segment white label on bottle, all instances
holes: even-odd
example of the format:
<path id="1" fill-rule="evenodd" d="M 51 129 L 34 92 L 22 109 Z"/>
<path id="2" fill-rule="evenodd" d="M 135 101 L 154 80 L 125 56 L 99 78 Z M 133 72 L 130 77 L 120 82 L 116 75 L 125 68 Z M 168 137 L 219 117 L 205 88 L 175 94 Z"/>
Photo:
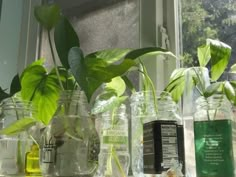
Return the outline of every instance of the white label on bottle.
<path id="1" fill-rule="evenodd" d="M 165 168 L 169 168 L 171 164 L 172 163 L 170 163 L 172 159 L 178 160 L 178 156 L 177 141 L 177 129 L 176 125 L 164 124 L 161 125 L 162 144 L 162 151 L 163 159 L 162 166 Z"/>

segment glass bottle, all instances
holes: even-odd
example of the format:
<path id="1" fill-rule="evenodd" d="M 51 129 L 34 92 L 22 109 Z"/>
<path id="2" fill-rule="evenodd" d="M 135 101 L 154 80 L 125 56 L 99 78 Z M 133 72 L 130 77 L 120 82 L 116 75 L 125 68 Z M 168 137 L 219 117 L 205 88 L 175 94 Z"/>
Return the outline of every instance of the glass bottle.
<path id="1" fill-rule="evenodd" d="M 235 123 L 233 120 L 233 114 L 231 109 L 232 107 L 229 101 L 225 97 L 225 96 L 220 94 L 216 94 L 212 96 L 207 98 L 202 97 L 198 98 L 196 102 L 197 106 L 196 111 L 194 115 L 194 135 L 195 149 L 196 169 L 197 177 L 222 177 L 220 176 L 235 177 L 234 171 L 235 143 Z"/>
<path id="2" fill-rule="evenodd" d="M 145 92 L 138 92 L 132 95 L 131 99 L 132 135 L 132 156 L 132 167 L 133 175 L 138 177 L 149 176 L 150 173 L 152 177 L 153 176 L 157 176 L 171 167 L 172 160 L 176 160 L 180 164 L 184 165 L 184 150 L 183 129 L 182 120 L 178 113 L 176 104 L 167 93 L 162 92 L 160 97 L 154 103 L 154 97 L 151 91 L 147 91 Z M 182 171 L 184 168 L 182 166 Z"/>
<path id="3" fill-rule="evenodd" d="M 129 164 L 130 160 L 128 140 L 128 120 L 126 112 L 126 108 L 125 105 L 121 105 L 120 107 L 113 110 L 114 111 L 109 111 L 101 114 L 101 129 L 100 136 L 101 142 L 99 158 L 99 166 L 95 177 L 124 177 L 128 176 Z"/>
<path id="4" fill-rule="evenodd" d="M 26 159 L 25 166 L 26 174 L 28 175 L 32 175 L 36 176 L 35 175 L 39 176 L 41 175 L 41 171 L 39 163 L 39 148 L 37 144 L 33 143 L 31 146 L 31 147 L 30 151 L 26 153 Z"/>
<path id="5" fill-rule="evenodd" d="M 58 107 L 56 112 L 54 116 L 48 126 L 42 132 L 40 146 L 40 163 L 42 171 L 43 176 L 68 176 L 89 175 L 94 173 L 97 167 L 98 156 L 99 150 L 99 138 L 94 126 L 94 121 L 89 113 L 89 106 L 85 94 L 80 91 L 76 90 L 74 91 L 63 91 L 58 102 Z"/>
<path id="6" fill-rule="evenodd" d="M 32 145 L 32 140 L 28 135 L 26 131 L 22 131 L 24 132 L 19 133 L 16 135 L 0 135 L 0 176 L 18 176 L 25 175 L 25 157 L 26 153 L 30 150 L 30 146 Z M 18 97 L 12 97 L 2 101 L 1 108 L 0 123 L 1 129 L 6 127 L 14 121 L 19 120 L 22 118 L 33 118 L 33 110 L 31 104 L 28 102 L 24 102 Z"/>

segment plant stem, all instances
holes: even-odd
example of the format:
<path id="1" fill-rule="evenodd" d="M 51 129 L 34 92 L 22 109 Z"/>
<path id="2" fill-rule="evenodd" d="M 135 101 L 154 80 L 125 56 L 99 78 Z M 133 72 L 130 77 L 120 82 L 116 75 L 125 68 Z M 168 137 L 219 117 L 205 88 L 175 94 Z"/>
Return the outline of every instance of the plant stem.
<path id="1" fill-rule="evenodd" d="M 156 96 L 155 88 L 152 81 L 147 72 L 146 68 L 142 62 L 140 60 L 140 63 L 142 67 L 142 69 L 143 71 L 138 70 L 144 75 L 145 84 L 146 83 L 150 85 L 151 92 L 152 92 L 154 107 L 156 114 L 158 113 L 157 97 Z M 145 86 L 145 88 L 147 88 L 150 86 Z"/>
<path id="2" fill-rule="evenodd" d="M 57 66 L 55 57 L 54 52 L 52 45 L 51 36 L 50 37 L 50 32 L 48 29 L 47 32 L 49 41 L 50 49 L 51 49 L 52 57 L 55 69 L 59 84 L 62 90 L 64 90 L 64 88 L 60 78 L 60 76 Z"/>

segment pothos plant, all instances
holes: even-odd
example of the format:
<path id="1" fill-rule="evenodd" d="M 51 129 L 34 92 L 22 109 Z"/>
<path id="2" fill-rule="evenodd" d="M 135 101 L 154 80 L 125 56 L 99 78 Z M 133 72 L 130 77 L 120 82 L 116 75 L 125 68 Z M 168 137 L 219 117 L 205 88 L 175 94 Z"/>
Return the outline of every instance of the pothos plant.
<path id="1" fill-rule="evenodd" d="M 197 52 L 198 56 L 199 66 L 194 66 L 186 68 L 179 68 L 174 70 L 170 78 L 170 81 L 164 91 L 170 92 L 174 100 L 178 102 L 185 91 L 189 92 L 195 89 L 198 91 L 199 95 L 207 99 L 214 94 L 220 94 L 225 95 L 230 102 L 235 105 L 236 103 L 236 97 L 235 90 L 236 86 L 235 81 L 226 81 L 228 80 L 219 81 L 219 77 L 220 78 L 227 68 L 231 55 L 231 47 L 228 45 L 218 40 L 207 39 L 205 44 L 197 48 Z M 233 65 L 230 72 L 235 72 L 235 65 Z"/>
<path id="2" fill-rule="evenodd" d="M 123 49 L 117 48 L 98 51 L 85 55 L 84 54 L 80 45 L 79 38 L 69 20 L 60 12 L 60 8 L 54 4 L 49 5 L 44 5 L 35 7 L 35 17 L 42 27 L 47 31 L 48 39 L 53 61 L 54 67 L 50 70 L 46 68 L 44 63 L 45 59 L 41 59 L 36 61 L 24 69 L 20 77 L 21 88 L 20 92 L 23 100 L 31 101 L 33 105 L 37 110 L 37 114 L 33 120 L 29 121 L 28 118 L 23 118 L 13 123 L 4 129 L 0 131 L 1 134 L 14 134 L 19 132 L 38 122 L 42 123 L 46 126 L 50 121 L 57 107 L 57 101 L 61 92 L 64 90 L 73 90 L 80 89 L 85 93 L 89 102 L 93 105 L 93 100 L 92 98 L 98 88 L 103 87 L 104 83 L 108 83 L 104 90 L 105 96 L 102 98 L 110 98 L 114 96 L 110 103 L 103 106 L 101 112 L 112 108 L 123 102 L 125 97 L 121 96 L 123 92 L 121 88 L 116 87 L 117 83 L 125 84 L 127 86 L 131 85 L 126 75 L 126 73 L 133 68 L 137 68 L 139 62 L 138 58 L 145 55 L 157 55 L 162 54 L 173 55 L 171 52 L 157 47 L 153 47 L 137 49 Z M 53 46 L 53 41 L 55 46 L 58 57 L 59 55 L 60 64 L 57 63 L 56 56 Z M 51 35 L 54 35 L 54 42 L 52 39 Z"/>

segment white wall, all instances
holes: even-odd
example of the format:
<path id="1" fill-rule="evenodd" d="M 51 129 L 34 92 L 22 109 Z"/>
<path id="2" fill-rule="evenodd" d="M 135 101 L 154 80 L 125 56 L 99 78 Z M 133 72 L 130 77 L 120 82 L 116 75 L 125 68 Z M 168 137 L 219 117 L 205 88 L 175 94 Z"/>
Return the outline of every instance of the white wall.
<path id="1" fill-rule="evenodd" d="M 22 14 L 22 8 L 23 0 L 3 0 L 2 3 L 2 11 L 0 23 L 0 86 L 3 88 L 9 88 L 12 79 L 17 72 L 18 52 L 20 37 L 21 24 Z"/>

